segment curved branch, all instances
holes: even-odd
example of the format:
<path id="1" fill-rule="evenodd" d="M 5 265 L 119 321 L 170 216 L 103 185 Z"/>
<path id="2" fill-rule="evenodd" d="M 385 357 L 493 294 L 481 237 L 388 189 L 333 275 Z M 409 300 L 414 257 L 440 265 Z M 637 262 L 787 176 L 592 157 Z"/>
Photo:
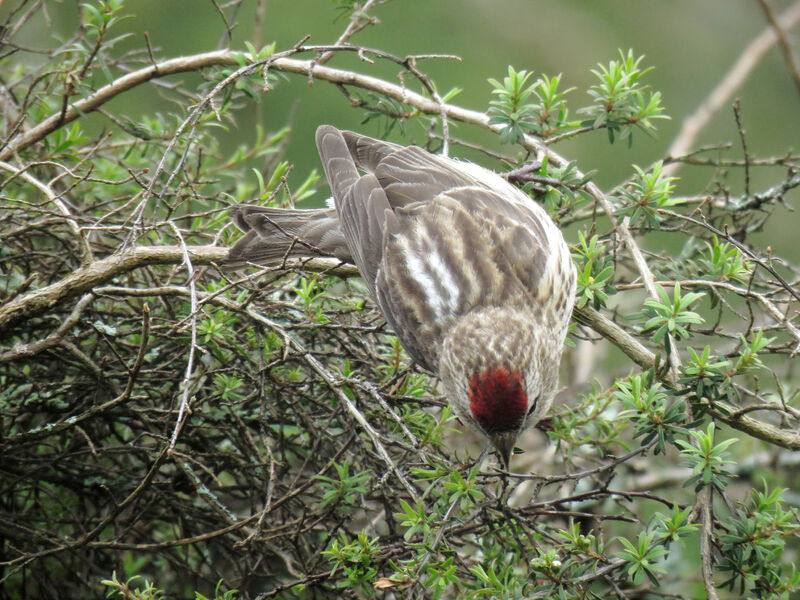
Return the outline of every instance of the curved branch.
<path id="1" fill-rule="evenodd" d="M 586 306 L 582 308 L 574 308 L 573 317 L 579 322 L 588 326 L 618 347 L 630 358 L 644 369 L 654 368 L 656 355 L 615 323 L 591 307 Z M 736 413 L 735 407 L 716 401 L 708 411 L 714 418 L 736 429 L 761 440 L 795 451 L 800 450 L 800 431 L 783 430 L 740 413 Z"/>
<path id="2" fill-rule="evenodd" d="M 0 153 L 0 160 L 6 160 L 63 126 L 75 120 L 83 114 L 97 110 L 101 106 L 121 93 L 156 78 L 172 74 L 192 71 L 211 66 L 223 64 L 234 64 L 232 53 L 225 50 L 172 59 L 134 71 L 115 80 L 86 97 L 67 106 L 65 112 L 60 110 L 35 126 L 29 129 L 10 142 Z"/>
<path id="3" fill-rule="evenodd" d="M 39 315 L 64 302 L 88 292 L 97 286 L 103 284 L 120 275 L 144 266 L 162 264 L 181 264 L 184 259 L 183 249 L 179 246 L 166 246 L 146 247 L 140 246 L 131 249 L 123 254 L 115 254 L 93 262 L 77 270 L 55 283 L 20 296 L 0 307 L 0 333 L 20 322 Z M 354 267 L 349 268 L 342 266 L 340 261 L 333 259 L 312 259 L 301 261 L 288 261 L 286 266 L 277 266 L 276 270 L 301 266 L 308 269 L 329 271 L 336 274 L 347 275 L 357 273 Z M 227 253 L 227 249 L 213 246 L 194 246 L 186 248 L 194 265 L 209 265 L 223 261 Z"/>

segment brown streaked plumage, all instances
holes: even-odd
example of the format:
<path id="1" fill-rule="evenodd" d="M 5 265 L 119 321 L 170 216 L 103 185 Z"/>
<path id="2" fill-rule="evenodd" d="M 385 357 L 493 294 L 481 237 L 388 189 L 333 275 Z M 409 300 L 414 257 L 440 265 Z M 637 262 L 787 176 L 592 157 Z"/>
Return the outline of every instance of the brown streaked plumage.
<path id="1" fill-rule="evenodd" d="M 544 417 L 556 392 L 558 368 L 575 294 L 575 272 L 564 237 L 543 209 L 498 175 L 474 164 L 433 155 L 417 147 L 405 147 L 321 125 L 315 138 L 334 200 L 331 209 L 289 210 L 241 205 L 233 209 L 234 222 L 246 234 L 230 250 L 227 267 L 280 260 L 284 256 L 330 255 L 356 264 L 373 297 L 410 356 L 423 367 L 439 375 L 450 403 L 461 420 L 489 438 L 506 466 L 518 434 Z"/>

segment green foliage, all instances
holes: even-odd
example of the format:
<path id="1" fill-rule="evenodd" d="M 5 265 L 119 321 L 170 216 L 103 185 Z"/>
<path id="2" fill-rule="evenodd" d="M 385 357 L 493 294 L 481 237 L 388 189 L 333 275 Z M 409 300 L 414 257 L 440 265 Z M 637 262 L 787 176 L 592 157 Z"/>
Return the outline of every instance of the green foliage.
<path id="1" fill-rule="evenodd" d="M 598 545 L 598 540 L 596 536 L 591 534 L 585 535 L 581 532 L 581 525 L 571 520 L 568 529 L 562 530 L 558 532 L 558 536 L 566 540 L 565 550 L 572 552 L 583 554 L 590 554 L 599 550 Z"/>
<path id="2" fill-rule="evenodd" d="M 727 399 L 733 391 L 732 382 L 730 378 L 729 361 L 725 360 L 720 360 L 710 354 L 710 347 L 706 346 L 699 355 L 692 347 L 687 348 L 691 360 L 683 366 L 679 382 L 686 387 L 682 390 L 682 394 L 687 394 L 695 416 L 701 418 L 715 401 Z"/>
<path id="3" fill-rule="evenodd" d="M 630 216 L 630 226 L 646 229 L 658 229 L 663 219 L 658 210 L 679 205 L 683 200 L 671 197 L 674 187 L 675 177 L 663 177 L 663 163 L 659 160 L 648 173 L 634 165 L 635 175 L 629 183 L 621 191 L 622 208 L 617 211 L 619 215 Z"/>
<path id="4" fill-rule="evenodd" d="M 313 316 L 314 321 L 321 323 L 327 321 L 323 311 L 323 305 L 321 301 L 325 296 L 324 288 L 318 285 L 319 283 L 315 277 L 301 277 L 299 281 L 299 286 L 295 288 L 298 296 L 304 305 L 309 316 Z"/>
<path id="5" fill-rule="evenodd" d="M 76 155 L 68 152 L 70 149 L 85 143 L 88 139 L 81 130 L 79 123 L 75 122 L 72 126 L 57 130 L 51 135 L 44 139 L 48 152 L 49 158 L 53 159 L 76 158 Z"/>
<path id="6" fill-rule="evenodd" d="M 82 3 L 83 13 L 83 25 L 89 34 L 100 38 L 111 27 L 123 19 L 132 18 L 132 15 L 121 15 L 124 4 L 124 0 L 97 0 L 93 2 Z"/>
<path id="7" fill-rule="evenodd" d="M 533 133 L 544 139 L 561 132 L 573 124 L 567 123 L 568 113 L 565 97 L 573 88 L 560 91 L 561 74 L 550 78 L 546 74 L 528 86 L 529 79 L 534 75 L 525 70 L 517 71 L 509 65 L 507 75 L 502 82 L 489 78 L 489 82 L 493 87 L 492 94 L 498 97 L 490 102 L 489 114 L 491 125 L 501 125 L 500 138 L 502 143 L 520 143 L 525 133 Z"/>
<path id="8" fill-rule="evenodd" d="M 401 499 L 400 504 L 402 512 L 395 515 L 401 527 L 405 528 L 404 538 L 408 541 L 421 534 L 424 539 L 429 537 L 432 523 L 424 505 L 418 501 L 415 506 L 411 506 L 407 501 Z"/>
<path id="9" fill-rule="evenodd" d="M 478 578 L 483 585 L 474 590 L 475 597 L 503 597 L 514 598 L 518 596 L 518 580 L 510 570 L 504 570 L 500 577 L 491 566 L 486 569 L 479 564 L 470 568 L 470 572 Z"/>
<path id="10" fill-rule="evenodd" d="M 429 565 L 427 569 L 427 576 L 423 584 L 431 593 L 430 597 L 436 600 L 448 589 L 452 589 L 452 585 L 457 581 L 457 567 L 454 563 L 453 557 L 449 557 L 439 563 Z"/>
<path id="11" fill-rule="evenodd" d="M 739 395 L 733 379 L 736 376 L 748 375 L 765 367 L 759 354 L 775 341 L 775 338 L 765 338 L 761 329 L 752 332 L 749 342 L 743 335 L 739 336 L 740 347 L 735 362 L 711 355 L 710 346 L 705 346 L 700 353 L 688 347 L 689 360 L 682 367 L 679 383 L 684 386 L 681 391 L 692 405 L 696 417 L 701 417 L 718 401 L 729 401 Z"/>
<path id="12" fill-rule="evenodd" d="M 659 582 L 658 576 L 667 572 L 662 566 L 656 564 L 665 557 L 666 553 L 664 548 L 656 538 L 656 533 L 641 531 L 635 544 L 622 537 L 617 538 L 624 548 L 617 556 L 628 564 L 627 574 L 633 584 L 639 585 L 646 576 L 652 584 L 658 586 Z"/>
<path id="13" fill-rule="evenodd" d="M 405 407 L 404 413 L 404 420 L 420 442 L 421 444 L 440 448 L 443 444 L 442 436 L 446 428 L 446 423 L 455 419 L 455 416 L 449 406 L 444 406 L 438 419 L 426 412 L 412 407 Z M 406 389 L 405 392 L 412 392 L 408 395 L 414 396 L 416 392 L 421 392 L 422 388 L 418 387 L 413 389 Z M 427 381 L 425 385 L 427 389 Z"/>
<path id="14" fill-rule="evenodd" d="M 374 561 L 379 551 L 378 538 L 371 538 L 363 531 L 351 542 L 343 532 L 338 538 L 334 538 L 327 549 L 321 553 L 333 564 L 331 575 L 342 569 L 347 579 L 339 583 L 338 587 L 346 588 L 359 587 L 366 592 L 372 588 L 372 583 L 375 579 L 377 574 Z"/>
<path id="15" fill-rule="evenodd" d="M 695 491 L 699 491 L 702 487 L 711 486 L 719 491 L 724 491 L 732 475 L 728 467 L 735 464 L 735 461 L 730 459 L 727 451 L 730 446 L 738 442 L 738 438 L 730 438 L 719 442 L 715 442 L 715 425 L 712 420 L 705 431 L 692 430 L 689 433 L 694 443 L 676 439 L 675 444 L 681 448 L 681 453 L 687 464 L 692 470 L 692 476 L 686 481 L 685 486 L 695 485 Z"/>
<path id="16" fill-rule="evenodd" d="M 734 368 L 736 373 L 744 373 L 764 369 L 766 365 L 760 360 L 759 353 L 776 340 L 776 337 L 764 338 L 762 329 L 757 329 L 752 334 L 749 343 L 741 333 L 739 336 L 740 344 L 740 348 Z"/>
<path id="17" fill-rule="evenodd" d="M 581 173 L 576 162 L 570 161 L 561 167 L 556 167 L 544 159 L 537 174 L 560 181 L 560 186 L 547 185 L 544 197 L 544 203 L 550 215 L 557 221 L 564 215 L 574 210 L 579 206 L 591 201 L 590 197 L 582 187 L 591 180 L 592 172 Z M 533 195 L 534 187 L 531 182 L 522 187 L 525 192 Z"/>
<path id="18" fill-rule="evenodd" d="M 656 287 L 660 299 L 648 298 L 644 301 L 643 315 L 646 320 L 643 326 L 643 332 L 651 334 L 654 341 L 658 343 L 662 341 L 667 333 L 678 338 L 687 338 L 691 335 L 687 327 L 688 325 L 703 323 L 701 315 L 687 309 L 693 304 L 703 297 L 704 293 L 691 292 L 681 295 L 680 283 L 676 282 L 674 287 L 672 300 L 661 286 Z"/>
<path id="19" fill-rule="evenodd" d="M 738 586 L 738 593 L 743 596 L 746 588 L 750 591 L 748 597 L 784 599 L 788 600 L 800 584 L 800 574 L 793 564 L 780 564 L 787 545 L 787 538 L 797 535 L 800 525 L 796 509 L 786 510 L 781 497 L 788 490 L 776 487 L 770 490 L 764 482 L 763 492 L 753 488 L 750 500 L 742 503 L 729 517 L 721 520 L 721 529 L 725 532 L 720 535 L 722 561 L 718 567 L 728 578 L 719 585 L 733 591 Z"/>
<path id="20" fill-rule="evenodd" d="M 577 267 L 577 277 L 576 306 L 583 307 L 590 301 L 595 310 L 605 306 L 609 296 L 616 293 L 613 283 L 614 270 L 612 257 L 605 253 L 603 243 L 598 244 L 600 238 L 594 234 L 588 242 L 582 231 L 578 231 L 579 243 L 573 247 L 574 251 L 572 255 Z"/>
<path id="21" fill-rule="evenodd" d="M 239 390 L 242 386 L 244 382 L 243 379 L 229 374 L 219 373 L 214 376 L 214 382 L 218 389 L 221 401 L 238 401 L 243 399 L 243 395 Z"/>
<path id="22" fill-rule="evenodd" d="M 646 445 L 655 441 L 655 454 L 665 453 L 668 445 L 674 445 L 678 435 L 684 435 L 688 432 L 684 427 L 687 418 L 683 402 L 678 401 L 668 402 L 667 396 L 659 382 L 651 383 L 651 377 L 640 374 L 618 382 L 615 397 L 620 400 L 627 410 L 619 415 L 620 418 L 628 418 L 635 425 L 634 438 L 643 437 L 641 444 Z"/>
<path id="23" fill-rule="evenodd" d="M 289 175 L 292 169 L 288 161 L 281 161 L 275 166 L 267 181 L 258 169 L 251 169 L 258 182 L 258 195 L 260 200 L 271 205 L 280 206 L 301 202 L 313 196 L 315 192 L 314 186 L 320 179 L 320 175 L 313 169 L 294 193 L 290 193 L 287 183 Z M 275 146 L 290 130 L 285 129 L 263 142 L 264 150 L 258 155 L 264 155 L 275 151 Z"/>
<path id="24" fill-rule="evenodd" d="M 249 41 L 245 40 L 245 45 L 248 51 L 244 56 L 245 60 L 250 63 L 260 61 L 262 61 L 272 55 L 275 51 L 276 44 L 273 42 L 264 46 L 257 50 Z M 242 66 L 247 63 L 244 63 L 239 65 Z"/>
<path id="25" fill-rule="evenodd" d="M 618 412 L 613 404 L 613 394 L 608 390 L 599 390 L 594 385 L 591 392 L 582 394 L 578 402 L 564 407 L 552 415 L 551 428 L 548 432 L 550 439 L 556 442 L 558 451 L 563 452 L 568 462 L 592 449 L 593 452 L 602 453 L 609 447 L 621 447 L 627 450 L 630 446 L 628 437 L 622 434 L 628 425 L 625 420 L 618 418 Z"/>
<path id="26" fill-rule="evenodd" d="M 517 71 L 509 65 L 507 76 L 503 78 L 502 83 L 494 79 L 489 79 L 489 83 L 493 86 L 492 94 L 498 97 L 490 102 L 489 115 L 489 125 L 502 125 L 500 132 L 500 139 L 502 143 L 517 143 L 521 141 L 526 132 L 535 132 L 535 127 L 532 121 L 534 113 L 534 105 L 525 101 L 534 95 L 536 84 L 528 85 L 528 81 L 533 74 L 525 70 Z"/>
<path id="27" fill-rule="evenodd" d="M 547 138 L 559 133 L 568 126 L 568 111 L 565 100 L 566 94 L 576 88 L 572 88 L 562 91 L 558 90 L 561 80 L 562 74 L 552 77 L 543 74 L 534 86 L 534 93 L 538 102 L 533 107 L 536 118 L 534 133 L 543 138 Z"/>
<path id="28" fill-rule="evenodd" d="M 669 516 L 659 512 L 655 514 L 656 525 L 655 530 L 665 544 L 665 548 L 669 548 L 669 545 L 673 542 L 677 542 L 693 533 L 700 527 L 700 523 L 694 523 L 690 521 L 692 511 L 692 507 L 688 507 L 682 510 L 674 503 L 672 512 Z"/>
<path id="29" fill-rule="evenodd" d="M 735 247 L 727 242 L 720 243 L 718 237 L 714 235 L 711 243 L 706 242 L 706 250 L 702 253 L 699 263 L 709 279 L 720 281 L 733 281 L 745 284 L 752 274 L 753 268 L 743 257 L 741 252 Z"/>
<path id="30" fill-rule="evenodd" d="M 324 511 L 342 505 L 346 515 L 347 508 L 355 505 L 360 495 L 368 492 L 368 483 L 370 479 L 370 474 L 367 470 L 350 474 L 350 461 L 346 459 L 342 464 L 332 463 L 338 477 L 334 478 L 322 475 L 317 475 L 313 478 L 320 481 L 324 491 L 320 501 L 320 509 Z"/>
<path id="31" fill-rule="evenodd" d="M 460 510 L 464 511 L 471 507 L 483 498 L 484 494 L 480 489 L 477 483 L 478 465 L 471 468 L 466 479 L 458 471 L 452 471 L 447 479 L 443 484 L 444 490 L 449 496 L 450 503 L 458 503 Z"/>
<path id="32" fill-rule="evenodd" d="M 111 579 L 102 580 L 101 584 L 112 588 L 105 597 L 110 598 L 118 597 L 127 600 L 157 600 L 163 597 L 163 591 L 156 588 L 154 584 L 138 575 L 130 578 L 123 582 L 118 579 L 116 572 L 113 572 Z M 144 579 L 143 588 L 133 582 L 135 582 L 140 579 Z"/>
<path id="33" fill-rule="evenodd" d="M 620 61 L 609 61 L 608 65 L 598 64 L 598 70 L 591 71 L 599 81 L 587 91 L 593 100 L 593 104 L 577 112 L 588 115 L 589 120 L 584 123 L 595 128 L 606 127 L 611 144 L 617 139 L 628 140 L 629 146 L 632 142 L 632 132 L 635 127 L 649 134 L 653 134 L 655 130 L 653 120 L 668 118 L 663 112 L 660 92 L 649 92 L 647 86 L 642 85 L 639 79 L 652 68 L 639 68 L 644 56 L 634 57 L 633 50 L 628 50 L 627 54 L 620 50 Z"/>
<path id="34" fill-rule="evenodd" d="M 560 91 L 561 75 L 551 77 L 544 75 L 532 83 L 528 82 L 534 74 L 525 70 L 516 71 L 512 66 L 508 66 L 508 75 L 501 81 L 489 79 L 495 99 L 489 102 L 490 125 L 500 125 L 500 143 L 520 143 L 527 132 L 545 139 L 562 133 L 576 131 L 579 127 L 606 128 L 611 144 L 617 139 L 627 139 L 631 145 L 633 128 L 637 128 L 651 135 L 655 132 L 654 120 L 668 118 L 664 113 L 659 92 L 651 92 L 638 80 L 651 69 L 640 69 L 641 57 L 635 58 L 631 49 L 627 54 L 620 51 L 620 61 L 610 61 L 607 67 L 599 63 L 599 70 L 591 70 L 600 82 L 587 90 L 593 101 L 592 105 L 578 109 L 577 113 L 588 115 L 588 121 L 569 121 L 566 94 L 575 88 Z"/>
<path id="35" fill-rule="evenodd" d="M 105 597 L 110 598 L 121 598 L 125 600 L 159 600 L 167 597 L 163 590 L 159 589 L 151 582 L 138 575 L 131 577 L 123 582 L 118 579 L 116 572 L 113 572 L 111 579 L 102 580 L 101 584 L 112 588 Z M 238 590 L 232 589 L 222 592 L 223 580 L 218 580 L 213 596 L 208 597 L 197 591 L 193 592 L 195 600 L 235 600 L 239 598 Z M 135 580 L 144 579 L 143 587 L 134 584 Z"/>

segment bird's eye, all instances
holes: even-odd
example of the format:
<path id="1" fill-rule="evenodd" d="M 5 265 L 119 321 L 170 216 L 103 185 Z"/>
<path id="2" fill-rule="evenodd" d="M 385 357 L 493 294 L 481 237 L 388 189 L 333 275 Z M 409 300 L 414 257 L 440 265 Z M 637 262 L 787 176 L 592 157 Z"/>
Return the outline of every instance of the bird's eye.
<path id="1" fill-rule="evenodd" d="M 537 398 L 535 398 L 533 403 L 531 407 L 528 412 L 528 416 L 531 416 L 536 409 L 538 404 L 539 398 L 538 396 Z"/>

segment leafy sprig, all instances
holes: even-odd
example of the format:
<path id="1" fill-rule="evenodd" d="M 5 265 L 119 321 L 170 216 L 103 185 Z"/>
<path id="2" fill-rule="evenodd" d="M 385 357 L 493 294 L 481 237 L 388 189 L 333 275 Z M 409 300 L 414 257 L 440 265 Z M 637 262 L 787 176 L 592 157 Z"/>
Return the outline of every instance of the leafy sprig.
<path id="1" fill-rule="evenodd" d="M 685 435 L 687 431 L 684 426 L 687 417 L 685 411 L 684 403 L 679 401 L 668 402 L 668 397 L 659 382 L 652 383 L 650 377 L 640 374 L 617 382 L 617 390 L 614 395 L 623 403 L 627 410 L 620 414 L 619 418 L 628 417 L 635 426 L 634 437 L 642 437 L 641 445 L 646 445 L 655 440 L 655 454 L 665 453 L 668 445 L 674 444 L 678 435 Z"/>
<path id="2" fill-rule="evenodd" d="M 635 544 L 623 537 L 617 538 L 624 548 L 617 556 L 628 564 L 627 574 L 634 585 L 639 585 L 646 576 L 655 587 L 660 585 L 658 575 L 666 573 L 665 569 L 657 563 L 665 557 L 666 551 L 656 538 L 656 533 L 641 531 Z"/>
<path id="3" fill-rule="evenodd" d="M 623 188 L 621 192 L 622 207 L 616 212 L 621 215 L 630 217 L 630 224 L 633 228 L 638 226 L 644 229 L 659 229 L 663 218 L 659 212 L 660 209 L 672 207 L 682 203 L 683 199 L 671 197 L 676 178 L 663 176 L 663 161 L 657 161 L 648 172 L 633 164 L 635 175 L 628 185 Z"/>
<path id="4" fill-rule="evenodd" d="M 354 506 L 362 494 L 368 493 L 369 488 L 367 484 L 370 479 L 370 473 L 364 470 L 353 473 L 350 472 L 351 466 L 349 459 L 345 459 L 341 464 L 334 462 L 333 465 L 336 472 L 336 478 L 323 475 L 317 475 L 313 477 L 320 482 L 323 492 L 320 502 L 320 510 L 341 506 L 346 511 L 348 507 Z"/>
<path id="5" fill-rule="evenodd" d="M 615 294 L 616 290 L 613 285 L 613 277 L 614 273 L 613 258 L 604 251 L 604 244 L 599 242 L 599 236 L 593 235 L 587 242 L 586 235 L 578 231 L 579 241 L 577 245 L 573 246 L 573 258 L 577 265 L 577 277 L 576 306 L 583 308 L 589 301 L 596 310 L 605 306 L 609 296 Z"/>
<path id="6" fill-rule="evenodd" d="M 489 125 L 502 125 L 500 132 L 501 143 L 519 143 L 527 133 L 536 131 L 533 121 L 535 107 L 527 100 L 534 95 L 536 84 L 527 84 L 533 74 L 525 70 L 517 71 L 509 64 L 508 69 L 508 75 L 500 82 L 494 79 L 489 79 L 489 83 L 493 86 L 492 94 L 497 97 L 489 103 Z"/>
<path id="7" fill-rule="evenodd" d="M 598 64 L 598 68 L 591 71 L 599 81 L 587 91 L 594 101 L 592 105 L 578 110 L 590 118 L 582 124 L 595 128 L 606 127 L 611 144 L 617 139 L 627 139 L 630 146 L 632 142 L 632 130 L 637 128 L 651 135 L 655 132 L 654 120 L 667 118 L 662 107 L 660 92 L 649 92 L 648 87 L 641 83 L 640 78 L 653 68 L 640 68 L 644 56 L 634 57 L 633 51 L 629 49 L 627 53 L 620 50 L 620 59 L 609 61 L 608 65 Z"/>
<path id="8" fill-rule="evenodd" d="M 695 485 L 695 491 L 699 491 L 702 487 L 711 486 L 720 491 L 724 490 L 733 475 L 727 468 L 736 462 L 729 459 L 727 455 L 728 448 L 737 442 L 738 438 L 730 438 L 719 442 L 715 442 L 715 425 L 712 420 L 705 431 L 689 431 L 693 444 L 683 440 L 676 440 L 676 444 L 681 448 L 681 453 L 692 470 L 692 476 L 686 481 L 685 486 Z"/>
<path id="9" fill-rule="evenodd" d="M 783 554 L 789 537 L 799 537 L 800 524 L 796 510 L 786 510 L 781 497 L 788 490 L 777 487 L 770 490 L 765 481 L 762 492 L 754 488 L 750 501 L 744 502 L 727 518 L 721 520 L 720 526 L 724 532 L 719 537 L 721 543 L 720 552 L 722 559 L 718 569 L 730 575 L 720 586 L 733 590 L 738 584 L 739 594 L 743 594 L 746 588 L 752 586 L 749 597 L 764 598 L 790 598 L 789 593 L 800 585 L 800 574 L 793 565 L 780 564 L 780 558 Z"/>
<path id="10" fill-rule="evenodd" d="M 689 292 L 682 296 L 680 283 L 676 282 L 671 299 L 662 286 L 655 286 L 659 299 L 649 298 L 644 301 L 643 317 L 648 318 L 643 327 L 643 333 L 651 333 L 653 340 L 658 343 L 662 341 L 667 333 L 677 338 L 687 338 L 691 336 L 687 326 L 704 322 L 703 318 L 697 313 L 688 309 L 705 295 L 699 292 Z"/>
<path id="11" fill-rule="evenodd" d="M 720 242 L 716 234 L 714 235 L 711 243 L 706 242 L 706 249 L 702 253 L 699 261 L 700 265 L 708 279 L 719 281 L 734 281 L 745 284 L 752 274 L 753 266 L 743 256 L 740 250 L 728 242 Z"/>

